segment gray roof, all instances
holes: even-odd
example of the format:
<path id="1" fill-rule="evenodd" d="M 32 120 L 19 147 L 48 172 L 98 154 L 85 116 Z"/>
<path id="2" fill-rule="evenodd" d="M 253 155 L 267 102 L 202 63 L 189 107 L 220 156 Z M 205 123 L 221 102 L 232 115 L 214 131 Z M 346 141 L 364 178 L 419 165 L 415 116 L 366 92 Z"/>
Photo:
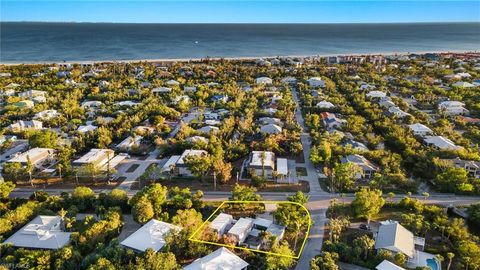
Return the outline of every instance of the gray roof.
<path id="1" fill-rule="evenodd" d="M 399 252 L 403 253 L 409 257 L 412 258 L 414 255 L 415 250 L 414 245 L 414 236 L 412 233 L 397 222 L 383 222 L 379 228 L 375 241 L 375 249 L 386 249 L 395 252 Z"/>

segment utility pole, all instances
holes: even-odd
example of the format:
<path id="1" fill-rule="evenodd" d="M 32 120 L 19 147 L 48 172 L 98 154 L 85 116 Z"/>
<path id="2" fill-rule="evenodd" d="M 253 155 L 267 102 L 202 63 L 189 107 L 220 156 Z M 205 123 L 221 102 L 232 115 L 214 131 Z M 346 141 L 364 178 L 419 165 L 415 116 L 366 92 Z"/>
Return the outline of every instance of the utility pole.
<path id="1" fill-rule="evenodd" d="M 214 191 L 216 191 L 216 173 L 214 170 L 213 174 L 214 184 Z"/>

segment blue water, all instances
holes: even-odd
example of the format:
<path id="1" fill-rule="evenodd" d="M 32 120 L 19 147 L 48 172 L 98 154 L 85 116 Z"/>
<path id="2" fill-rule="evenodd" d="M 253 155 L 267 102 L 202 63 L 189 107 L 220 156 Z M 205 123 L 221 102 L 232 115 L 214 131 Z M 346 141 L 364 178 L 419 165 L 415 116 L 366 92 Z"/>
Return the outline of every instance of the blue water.
<path id="1" fill-rule="evenodd" d="M 438 270 L 438 266 L 437 262 L 433 259 L 427 259 L 426 262 L 427 262 L 427 266 L 431 268 L 433 270 Z"/>
<path id="2" fill-rule="evenodd" d="M 480 50 L 480 23 L 418 23 L 396 24 L 123 24 L 101 23 L 38 23 L 24 22 L 20 23 L 4 22 L 0 24 L 0 62 L 22 62 L 104 60 L 117 60 L 177 58 L 267 56 L 288 55 L 323 55 L 357 53 L 434 51 L 455 50 Z"/>

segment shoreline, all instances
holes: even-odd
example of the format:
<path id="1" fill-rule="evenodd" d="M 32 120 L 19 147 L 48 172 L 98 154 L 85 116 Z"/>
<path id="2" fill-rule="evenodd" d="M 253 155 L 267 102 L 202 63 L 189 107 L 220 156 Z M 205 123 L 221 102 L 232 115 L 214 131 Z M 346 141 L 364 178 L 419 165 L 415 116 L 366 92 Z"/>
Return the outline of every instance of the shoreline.
<path id="1" fill-rule="evenodd" d="M 206 60 L 211 60 L 216 61 L 221 60 L 236 61 L 240 61 L 262 59 L 289 58 L 320 58 L 331 57 L 354 56 L 362 57 L 369 56 L 401 56 L 413 54 L 417 54 L 422 55 L 430 53 L 435 54 L 455 54 L 480 53 L 480 51 L 462 50 L 442 50 L 438 51 L 413 51 L 409 52 L 405 51 L 401 52 L 382 52 L 360 53 L 330 54 L 295 55 L 260 56 L 249 56 L 227 57 L 212 57 L 182 58 L 164 58 L 128 59 L 106 60 L 82 60 L 60 61 L 43 61 L 21 62 L 0 62 L 0 66 L 29 65 L 37 65 L 66 64 L 84 64 L 86 63 L 91 64 L 114 63 L 141 63 L 139 62 L 155 63 L 159 62 L 164 63 L 187 62 L 200 62 Z"/>

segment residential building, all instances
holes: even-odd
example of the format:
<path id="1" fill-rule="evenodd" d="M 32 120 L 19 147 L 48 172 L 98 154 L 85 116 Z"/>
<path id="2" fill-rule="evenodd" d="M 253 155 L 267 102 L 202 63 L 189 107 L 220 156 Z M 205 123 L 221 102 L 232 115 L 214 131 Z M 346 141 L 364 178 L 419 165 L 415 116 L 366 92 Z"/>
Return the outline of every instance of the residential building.
<path id="1" fill-rule="evenodd" d="M 139 229 L 123 240 L 120 244 L 125 247 L 130 248 L 138 252 L 144 252 L 149 248 L 156 252 L 160 250 L 164 247 L 166 243 L 165 236 L 173 230 L 178 232 L 182 229 L 175 225 L 153 219 L 145 224 Z"/>
<path id="2" fill-rule="evenodd" d="M 90 109 L 97 109 L 101 108 L 101 107 L 103 104 L 103 102 L 99 101 L 84 101 L 84 103 L 83 101 L 81 105 L 83 108 Z"/>
<path id="3" fill-rule="evenodd" d="M 468 173 L 470 177 L 480 178 L 480 163 L 479 161 L 467 160 L 463 160 L 458 157 L 454 159 L 450 159 L 444 160 L 448 162 L 452 165 L 452 166 L 465 169 Z"/>
<path id="4" fill-rule="evenodd" d="M 117 145 L 116 148 L 120 151 L 130 151 L 135 147 L 139 147 L 141 144 L 143 137 L 141 136 L 129 136 Z"/>
<path id="5" fill-rule="evenodd" d="M 85 133 L 93 131 L 97 129 L 98 129 L 98 127 L 90 124 L 86 125 L 81 125 L 77 128 L 77 132 L 81 133 Z"/>
<path id="6" fill-rule="evenodd" d="M 328 129 L 335 129 L 340 128 L 345 122 L 346 124 L 346 120 L 338 118 L 336 114 L 335 113 L 323 112 L 320 115 L 322 119 L 323 125 Z"/>
<path id="7" fill-rule="evenodd" d="M 319 77 L 312 77 L 307 80 L 307 81 L 310 87 L 313 88 L 321 87 L 325 87 L 325 81 L 324 81 Z"/>
<path id="8" fill-rule="evenodd" d="M 279 126 L 275 124 L 267 124 L 260 127 L 260 132 L 266 134 L 278 134 L 282 132 L 282 127 Z"/>
<path id="9" fill-rule="evenodd" d="M 336 106 L 330 102 L 324 100 L 319 102 L 315 105 L 317 106 L 315 107 L 327 109 L 333 108 Z"/>
<path id="10" fill-rule="evenodd" d="M 252 152 L 248 161 L 247 165 L 247 169 L 252 170 L 254 170 L 256 175 L 262 176 L 263 175 L 268 178 L 271 179 L 273 178 L 273 173 L 275 169 L 275 155 L 273 152 L 267 151 L 252 151 Z"/>
<path id="11" fill-rule="evenodd" d="M 419 136 L 424 136 L 433 134 L 433 132 L 431 129 L 424 125 L 420 123 L 417 123 L 409 125 L 408 126 L 412 131 L 414 135 Z"/>
<path id="12" fill-rule="evenodd" d="M 109 149 L 91 149 L 90 151 L 72 163 L 73 166 L 78 167 L 86 165 L 92 165 L 96 167 L 97 168 L 102 168 L 109 161 L 114 158 L 115 155 L 113 150 Z"/>
<path id="13" fill-rule="evenodd" d="M 440 103 L 439 102 L 438 107 L 439 111 L 443 112 L 447 115 L 464 115 L 469 113 L 469 111 L 468 110 L 464 108 L 465 104 L 461 102 L 457 101 L 444 101 Z"/>
<path id="14" fill-rule="evenodd" d="M 356 179 L 371 179 L 378 170 L 379 172 L 379 168 L 364 157 L 360 155 L 356 154 L 352 155 L 349 155 L 341 159 L 342 164 L 343 163 L 352 163 L 357 165 L 361 170 L 361 172 L 357 173 L 355 176 Z"/>
<path id="15" fill-rule="evenodd" d="M 29 160 L 34 167 L 39 167 L 46 163 L 50 162 L 54 160 L 54 149 L 48 148 L 32 148 L 14 157 L 7 161 L 7 162 L 14 163 L 19 163 L 24 166 L 28 165 Z"/>
<path id="16" fill-rule="evenodd" d="M 442 136 L 424 136 L 424 141 L 426 145 L 435 147 L 441 150 L 457 150 L 461 148 L 461 147 L 455 145 L 451 140 L 446 138 Z"/>
<path id="17" fill-rule="evenodd" d="M 274 124 L 278 126 L 283 126 L 283 125 L 282 121 L 278 118 L 270 117 L 262 117 L 258 119 L 258 123 L 259 122 L 265 125 L 268 124 Z"/>
<path id="18" fill-rule="evenodd" d="M 227 214 L 223 213 L 220 213 L 215 219 L 211 221 L 210 226 L 213 229 L 221 236 L 222 235 L 231 228 L 232 223 L 234 223 L 234 219 L 233 219 L 232 215 Z"/>
<path id="19" fill-rule="evenodd" d="M 31 89 L 23 92 L 18 93 L 18 97 L 27 98 L 31 99 L 37 97 L 45 97 L 47 93 L 46 91 L 35 90 Z"/>
<path id="20" fill-rule="evenodd" d="M 434 255 L 422 251 L 425 245 L 425 239 L 423 238 L 414 236 L 410 231 L 405 228 L 396 221 L 385 221 L 380 224 L 378 231 L 375 236 L 375 248 L 377 251 L 381 249 L 388 250 L 394 254 L 401 253 L 407 256 L 407 264 L 408 268 L 425 267 L 432 263 L 436 264 L 435 269 L 441 269 L 440 264 Z"/>
<path id="21" fill-rule="evenodd" d="M 378 91 L 374 90 L 376 91 L 371 91 L 366 94 L 367 99 L 368 98 L 377 99 L 385 98 L 386 97 L 386 93 L 385 93 L 381 91 Z"/>
<path id="22" fill-rule="evenodd" d="M 389 114 L 401 119 L 406 117 L 409 116 L 410 116 L 410 114 L 405 112 L 398 107 L 397 106 L 393 106 L 389 108 L 388 109 Z"/>
<path id="23" fill-rule="evenodd" d="M 60 115 L 61 114 L 56 111 L 58 110 L 54 110 L 52 109 L 50 110 L 46 110 L 39 112 L 35 114 L 34 119 L 39 119 L 48 120 L 56 117 Z"/>
<path id="24" fill-rule="evenodd" d="M 235 255 L 232 251 L 224 247 L 222 247 L 208 255 L 198 259 L 188 265 L 183 267 L 184 270 L 215 270 L 219 269 L 226 270 L 246 270 L 249 264 L 239 257 Z"/>
<path id="25" fill-rule="evenodd" d="M 405 269 L 387 260 L 383 260 L 379 265 L 377 265 L 375 269 L 378 270 L 405 270 Z"/>
<path id="26" fill-rule="evenodd" d="M 173 90 L 171 88 L 165 87 L 157 87 L 152 89 L 152 93 L 155 95 L 158 94 L 162 94 L 169 93 Z"/>
<path id="27" fill-rule="evenodd" d="M 208 155 L 207 151 L 201 150 L 187 149 L 181 155 L 177 155 L 171 156 L 163 166 L 162 169 L 162 173 L 174 173 L 175 175 L 188 177 L 192 177 L 194 176 L 188 167 L 186 163 L 187 158 L 192 156 L 203 157 Z"/>
<path id="28" fill-rule="evenodd" d="M 34 102 L 30 100 L 24 100 L 11 104 L 15 107 L 20 108 L 25 108 L 29 109 L 34 107 Z"/>
<path id="29" fill-rule="evenodd" d="M 34 120 L 28 121 L 20 120 L 8 126 L 8 129 L 14 132 L 20 132 L 28 130 L 41 130 L 43 127 L 43 123 L 40 121 Z"/>
<path id="30" fill-rule="evenodd" d="M 464 88 L 468 88 L 475 87 L 475 85 L 468 82 L 458 81 L 460 82 L 457 82 L 451 85 L 454 87 Z"/>
<path id="31" fill-rule="evenodd" d="M 258 77 L 260 78 L 256 78 L 256 84 L 272 84 L 273 82 L 274 81 L 270 78 L 266 77 Z"/>
<path id="32" fill-rule="evenodd" d="M 250 218 L 240 218 L 235 223 L 230 229 L 227 234 L 232 237 L 236 240 L 237 244 L 240 244 L 244 242 L 244 241 L 248 236 L 253 227 L 254 223 L 252 219 Z"/>
<path id="33" fill-rule="evenodd" d="M 197 131 L 204 134 L 208 134 L 212 132 L 216 132 L 219 131 L 219 128 L 214 126 L 206 125 L 208 126 L 204 126 L 196 130 Z"/>
<path id="34" fill-rule="evenodd" d="M 31 221 L 4 241 L 4 243 L 11 243 L 13 246 L 18 247 L 36 249 L 60 249 L 69 243 L 71 233 L 64 231 L 61 216 L 48 216 L 38 215 Z"/>

